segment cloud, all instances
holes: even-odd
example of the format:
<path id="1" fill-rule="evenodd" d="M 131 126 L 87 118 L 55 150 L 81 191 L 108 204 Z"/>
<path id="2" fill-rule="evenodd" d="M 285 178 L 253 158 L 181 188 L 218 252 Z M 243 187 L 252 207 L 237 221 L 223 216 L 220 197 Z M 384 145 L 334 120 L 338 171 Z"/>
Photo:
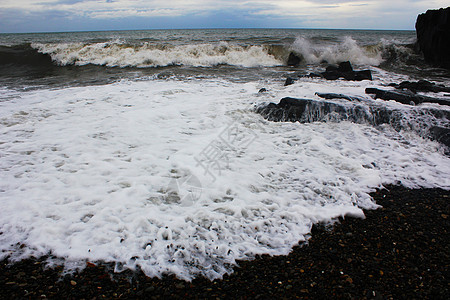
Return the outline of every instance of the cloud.
<path id="1" fill-rule="evenodd" d="M 61 27 L 78 30 L 86 24 L 93 26 L 92 30 L 99 29 L 98 24 L 108 24 L 112 27 L 127 24 L 131 27 L 144 26 L 143 30 L 157 26 L 177 24 L 180 28 L 205 27 L 250 27 L 255 26 L 272 27 L 334 28 L 413 29 L 415 20 L 418 14 L 430 8 L 444 7 L 448 5 L 448 0 L 328 0 L 194 0 L 33 0 L 0 0 L 0 32 L 15 31 L 39 30 L 38 28 L 48 28 L 49 24 L 57 24 Z"/>

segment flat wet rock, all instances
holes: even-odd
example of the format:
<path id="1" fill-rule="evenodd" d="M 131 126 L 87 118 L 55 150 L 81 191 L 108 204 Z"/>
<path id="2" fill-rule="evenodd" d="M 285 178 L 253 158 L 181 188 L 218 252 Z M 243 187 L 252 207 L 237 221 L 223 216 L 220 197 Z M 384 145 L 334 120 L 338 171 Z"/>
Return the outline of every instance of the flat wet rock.
<path id="1" fill-rule="evenodd" d="M 376 99 L 389 100 L 393 100 L 399 102 L 403 104 L 411 105 L 415 105 L 423 103 L 434 103 L 442 105 L 450 105 L 450 101 L 447 99 L 438 98 L 420 95 L 414 93 L 410 91 L 393 91 L 383 90 L 376 88 L 366 88 L 365 93 L 374 95 L 375 100 Z"/>
<path id="2" fill-rule="evenodd" d="M 360 70 L 358 71 L 354 70 L 350 62 L 348 61 L 339 63 L 339 65 L 332 65 L 328 66 L 324 72 L 318 73 L 311 73 L 306 77 L 317 77 L 324 78 L 328 80 L 336 80 L 342 78 L 346 80 L 353 81 L 372 80 L 372 74 L 370 70 Z"/>
<path id="3" fill-rule="evenodd" d="M 331 93 L 317 93 L 318 96 L 326 100 L 305 99 L 299 98 L 286 97 L 280 100 L 279 104 L 271 103 L 256 107 L 256 112 L 260 114 L 269 121 L 282 122 L 295 122 L 306 123 L 320 121 L 332 121 L 336 122 L 343 121 L 348 121 L 376 126 L 383 124 L 388 124 L 398 131 L 406 129 L 415 131 L 420 135 L 438 141 L 448 147 L 450 147 L 450 141 L 448 137 L 450 133 L 450 128 L 448 128 L 450 117 L 450 111 L 437 108 L 428 107 L 410 106 L 403 109 L 399 108 L 395 108 L 385 105 L 381 105 L 370 100 L 357 97 Z"/>
<path id="4" fill-rule="evenodd" d="M 425 80 L 420 80 L 416 82 L 406 81 L 401 82 L 400 84 L 394 83 L 389 84 L 389 86 L 394 87 L 397 89 L 404 90 L 408 90 L 414 93 L 421 92 L 431 92 L 435 93 L 444 92 L 450 92 L 450 87 L 446 87 L 446 86 Z"/>

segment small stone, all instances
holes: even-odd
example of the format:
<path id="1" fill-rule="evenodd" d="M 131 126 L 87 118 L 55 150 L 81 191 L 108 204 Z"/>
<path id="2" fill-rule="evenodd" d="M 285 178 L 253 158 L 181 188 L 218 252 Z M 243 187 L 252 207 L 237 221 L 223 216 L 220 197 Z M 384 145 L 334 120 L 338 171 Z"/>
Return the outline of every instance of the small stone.
<path id="1" fill-rule="evenodd" d="M 26 276 L 26 273 L 24 272 L 19 272 L 17 275 L 18 278 L 25 276 Z"/>
<path id="2" fill-rule="evenodd" d="M 294 82 L 295 82 L 293 78 L 289 77 L 287 78 L 286 79 L 286 80 L 284 84 L 284 86 L 286 86 L 294 84 Z"/>
<path id="3" fill-rule="evenodd" d="M 180 283 L 178 284 L 176 284 L 175 287 L 177 289 L 183 289 L 185 287 L 184 284 Z"/>
<path id="4" fill-rule="evenodd" d="M 76 286 L 77 284 L 77 282 L 73 280 L 71 280 L 70 283 L 72 286 Z"/>

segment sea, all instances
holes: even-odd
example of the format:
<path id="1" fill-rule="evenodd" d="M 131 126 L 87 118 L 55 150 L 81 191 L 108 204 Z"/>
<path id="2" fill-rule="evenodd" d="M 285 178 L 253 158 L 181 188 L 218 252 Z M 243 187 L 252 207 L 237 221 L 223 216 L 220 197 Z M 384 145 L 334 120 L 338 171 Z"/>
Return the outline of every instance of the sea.
<path id="1" fill-rule="evenodd" d="M 288 255 L 295 245 L 307 243 L 314 223 L 334 223 L 339 217 L 364 217 L 364 209 L 378 209 L 370 193 L 394 184 L 411 188 L 450 188 L 450 162 L 446 146 L 426 136 L 426 128 L 436 115 L 427 112 L 441 111 L 448 116 L 449 106 L 428 103 L 409 105 L 376 99 L 365 93 L 367 87 L 392 89 L 388 84 L 424 79 L 450 87 L 450 71 L 427 65 L 415 50 L 415 31 L 260 29 L 199 29 L 15 34 L 0 34 L 0 258 L 14 262 L 31 257 L 44 257 L 49 265 L 63 264 L 68 271 L 83 268 L 87 263 L 113 263 L 115 272 L 140 269 L 151 278 L 171 274 L 188 281 L 200 276 L 213 280 L 231 273 L 239 261 L 252 259 L 259 255 Z M 257 108 L 287 97 L 321 100 L 315 93 L 339 93 L 360 99 L 360 107 L 381 106 L 397 111 L 404 126 L 328 118 L 313 122 L 272 122 L 256 112 Z M 307 76 L 344 61 L 350 61 L 355 70 L 371 70 L 373 80 L 354 81 L 325 79 Z M 302 58 L 299 66 L 286 66 L 290 52 Z M 439 127 L 450 128 L 449 120 L 440 118 Z M 441 92 L 432 95 L 450 100 L 450 94 Z M 287 77 L 295 78 L 293 84 L 284 86 Z"/>

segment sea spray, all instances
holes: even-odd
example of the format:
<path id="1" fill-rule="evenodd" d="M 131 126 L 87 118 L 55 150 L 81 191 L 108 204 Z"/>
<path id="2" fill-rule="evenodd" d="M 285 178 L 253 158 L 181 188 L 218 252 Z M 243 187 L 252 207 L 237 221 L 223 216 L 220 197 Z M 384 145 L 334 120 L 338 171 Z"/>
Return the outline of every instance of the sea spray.
<path id="1" fill-rule="evenodd" d="M 367 65 L 378 66 L 382 61 L 382 57 L 381 52 L 368 51 L 363 47 L 357 44 L 355 40 L 348 36 L 344 38 L 343 42 L 332 45 L 320 43 L 315 43 L 312 41 L 303 37 L 298 37 L 290 47 L 293 52 L 301 56 L 306 64 L 318 64 L 324 62 L 335 64 L 345 61 L 350 61 L 356 65 Z"/>

